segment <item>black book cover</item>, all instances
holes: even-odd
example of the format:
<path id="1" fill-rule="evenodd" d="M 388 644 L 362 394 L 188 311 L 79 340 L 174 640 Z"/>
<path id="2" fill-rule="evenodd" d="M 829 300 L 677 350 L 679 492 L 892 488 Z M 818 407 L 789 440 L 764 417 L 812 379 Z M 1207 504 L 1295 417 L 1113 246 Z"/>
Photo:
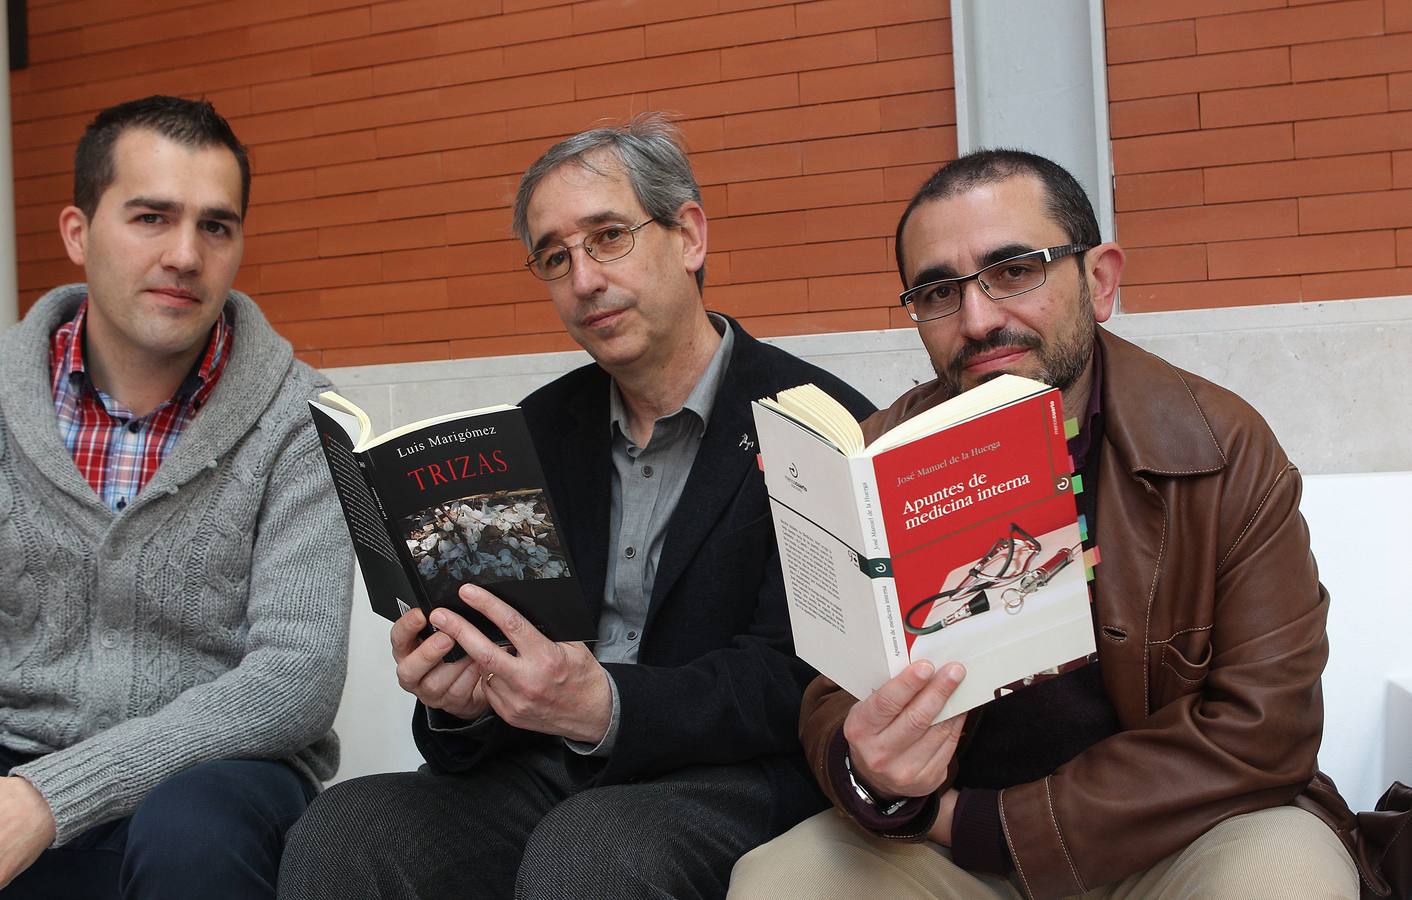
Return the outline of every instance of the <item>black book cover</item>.
<path id="1" fill-rule="evenodd" d="M 414 604 L 429 614 L 435 607 L 450 607 L 497 641 L 505 640 L 498 629 L 460 600 L 457 591 L 465 582 L 482 586 L 516 608 L 528 621 L 554 641 L 593 640 L 597 637 L 521 409 L 505 407 L 431 419 L 369 441 L 366 416 L 348 401 L 326 393 L 328 404 L 310 403 L 374 611 L 393 621 Z"/>

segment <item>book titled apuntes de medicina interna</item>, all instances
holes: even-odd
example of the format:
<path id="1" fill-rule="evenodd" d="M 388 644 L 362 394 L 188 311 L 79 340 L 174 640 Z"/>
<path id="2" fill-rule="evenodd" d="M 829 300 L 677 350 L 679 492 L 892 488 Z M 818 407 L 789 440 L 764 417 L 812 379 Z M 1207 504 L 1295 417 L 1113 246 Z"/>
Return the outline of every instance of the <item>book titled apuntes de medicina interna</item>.
<path id="1" fill-rule="evenodd" d="M 861 429 L 844 408 L 810 384 L 755 402 L 753 406 L 798 655 L 856 697 L 865 697 L 915 660 L 960 661 L 968 673 L 938 718 L 953 716 L 1032 683 L 1038 678 L 1084 664 L 1096 650 L 1087 583 L 1095 557 L 1083 553 L 1084 524 L 1077 515 L 1074 494 L 1079 487 L 1068 452 L 1061 392 L 1037 381 L 1004 374 L 912 417 L 865 446 Z"/>

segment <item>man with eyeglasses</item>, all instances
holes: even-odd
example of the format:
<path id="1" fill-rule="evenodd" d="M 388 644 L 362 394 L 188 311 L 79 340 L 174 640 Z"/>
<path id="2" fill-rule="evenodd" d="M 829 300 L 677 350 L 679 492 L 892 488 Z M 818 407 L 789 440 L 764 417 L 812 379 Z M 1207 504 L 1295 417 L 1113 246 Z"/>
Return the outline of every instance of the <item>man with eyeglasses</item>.
<path id="1" fill-rule="evenodd" d="M 960 665 L 917 662 L 861 702 L 821 677 L 807 691 L 799 727 L 813 770 L 835 807 L 743 858 L 732 875 L 732 898 L 1171 896 L 1357 897 L 1360 877 L 1339 835 L 1351 835 L 1352 816 L 1315 763 L 1322 730 L 1320 675 L 1326 659 L 1326 593 L 1318 582 L 1299 503 L 1300 478 L 1257 413 L 1233 394 L 1164 362 L 1098 327 L 1111 314 L 1125 256 L 1118 245 L 1102 241 L 1090 204 L 1072 175 L 1050 160 L 1015 150 L 978 151 L 942 167 L 916 194 L 898 224 L 896 250 L 906 306 L 938 375 L 863 423 L 868 440 L 911 416 L 1006 371 L 1060 387 L 1067 413 L 1079 421 L 1069 452 L 1086 488 L 1076 498 L 1101 554 L 1092 593 L 1097 654 L 1089 665 L 1042 680 L 960 717 L 934 722 L 965 673 Z"/>
<path id="2" fill-rule="evenodd" d="M 567 329 L 596 361 L 543 387 L 522 402 L 599 632 L 595 644 L 549 642 L 487 591 L 467 586 L 461 596 L 503 629 L 513 646 L 497 647 L 460 616 L 434 614 L 440 633 L 421 643 L 422 613 L 411 612 L 392 628 L 400 683 L 418 698 L 412 728 L 430 771 L 356 779 L 324 793 L 291 835 L 281 876 L 281 895 L 293 897 L 723 897 L 732 865 L 741 854 L 826 806 L 804 762 L 797 738 L 798 704 L 814 673 L 793 655 L 785 598 L 749 401 L 809 381 L 824 387 L 861 419 L 873 406 L 828 373 L 751 338 L 737 323 L 702 306 L 708 228 L 696 180 L 669 124 L 658 116 L 579 134 L 551 148 L 524 174 L 516 200 L 513 227 L 527 245 L 529 274 L 542 279 Z M 459 663 L 442 661 L 454 640 L 468 652 Z"/>

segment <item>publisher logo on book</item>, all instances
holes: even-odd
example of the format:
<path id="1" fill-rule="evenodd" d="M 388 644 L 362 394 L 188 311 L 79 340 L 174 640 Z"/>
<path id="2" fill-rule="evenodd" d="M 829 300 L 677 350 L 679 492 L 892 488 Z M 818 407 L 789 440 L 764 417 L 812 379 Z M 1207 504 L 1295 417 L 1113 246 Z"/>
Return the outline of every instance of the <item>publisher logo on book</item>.
<path id="1" fill-rule="evenodd" d="M 799 479 L 800 471 L 796 463 L 791 462 L 787 468 L 787 476 L 786 481 L 797 491 L 807 493 L 809 489 L 797 479 Z"/>

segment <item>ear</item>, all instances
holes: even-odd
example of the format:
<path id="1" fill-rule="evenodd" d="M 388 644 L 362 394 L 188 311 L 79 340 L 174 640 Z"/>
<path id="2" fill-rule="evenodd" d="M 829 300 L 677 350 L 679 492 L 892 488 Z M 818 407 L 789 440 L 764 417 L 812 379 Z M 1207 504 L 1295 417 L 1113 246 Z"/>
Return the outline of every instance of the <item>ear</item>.
<path id="1" fill-rule="evenodd" d="M 68 256 L 75 265 L 84 266 L 86 258 L 86 242 L 89 223 L 85 214 L 76 206 L 67 206 L 61 212 L 59 218 L 59 230 Z"/>
<path id="2" fill-rule="evenodd" d="M 678 229 L 682 239 L 683 260 L 686 271 L 693 274 L 703 267 L 706 261 L 707 243 L 707 221 L 702 207 L 694 201 L 687 201 L 677 210 Z"/>
<path id="3" fill-rule="evenodd" d="M 1126 255 L 1117 243 L 1107 242 L 1091 249 L 1084 254 L 1095 320 L 1100 323 L 1108 321 L 1113 312 Z"/>

